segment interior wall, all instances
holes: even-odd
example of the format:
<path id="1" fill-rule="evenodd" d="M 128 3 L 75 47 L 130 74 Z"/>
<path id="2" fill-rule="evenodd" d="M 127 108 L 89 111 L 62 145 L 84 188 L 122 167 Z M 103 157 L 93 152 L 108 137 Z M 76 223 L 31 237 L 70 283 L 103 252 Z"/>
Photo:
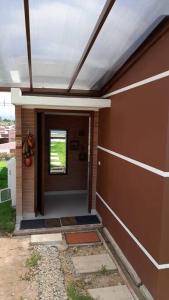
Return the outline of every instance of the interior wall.
<path id="1" fill-rule="evenodd" d="M 88 170 L 88 159 L 84 161 L 79 161 L 79 155 L 82 149 L 87 155 L 88 151 L 88 139 L 89 121 L 89 117 L 80 115 L 81 116 L 75 115 L 45 115 L 45 191 L 47 192 L 51 191 L 74 190 L 87 190 Z M 64 129 L 68 131 L 68 148 L 67 146 L 68 152 L 68 159 L 67 174 L 63 175 L 58 175 L 60 174 L 55 175 L 49 174 L 49 129 Z M 79 141 L 79 150 L 70 150 L 71 142 L 75 140 Z M 84 132 L 83 136 L 80 135 L 80 131 Z"/>
<path id="2" fill-rule="evenodd" d="M 99 145 L 105 149 L 98 149 L 98 161 L 100 162 L 98 166 L 97 193 L 97 209 L 103 219 L 103 223 L 108 229 L 144 283 L 152 294 L 155 300 L 167 300 L 169 293 L 169 287 L 167 278 L 169 278 L 169 269 L 164 266 L 164 270 L 158 270 L 158 265 L 169 264 L 169 179 L 163 175 L 157 174 L 153 168 L 165 172 L 169 172 L 169 97 L 169 77 L 164 78 L 111 96 L 112 106 L 108 109 L 102 109 L 99 113 Z M 166 32 L 145 54 L 111 87 L 110 92 L 117 89 L 167 70 L 169 70 L 169 32 Z M 128 158 L 145 164 L 151 169 L 149 170 L 128 161 Z M 120 223 L 119 218 L 145 250 L 145 252 Z M 124 156 L 127 160 L 117 157 L 115 154 Z M 146 250 L 150 254 L 150 258 L 145 254 Z M 152 261 L 154 258 L 156 266 Z"/>

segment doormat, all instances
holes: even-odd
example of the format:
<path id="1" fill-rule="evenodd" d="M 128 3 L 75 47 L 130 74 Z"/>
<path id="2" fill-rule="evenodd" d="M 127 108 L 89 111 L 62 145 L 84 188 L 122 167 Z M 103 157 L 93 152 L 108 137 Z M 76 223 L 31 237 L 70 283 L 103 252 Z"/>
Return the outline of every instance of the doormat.
<path id="1" fill-rule="evenodd" d="M 97 216 L 95 215 L 85 215 L 87 216 L 68 217 L 61 218 L 45 219 L 24 220 L 21 221 L 20 229 L 31 229 L 50 228 L 59 227 L 63 226 L 80 225 L 101 224 Z"/>
<path id="2" fill-rule="evenodd" d="M 66 226 L 77 225 L 77 222 L 75 217 L 64 217 L 60 219 L 61 221 L 62 226 Z"/>
<path id="3" fill-rule="evenodd" d="M 34 229 L 45 228 L 45 220 L 43 219 L 40 219 L 36 220 L 22 220 L 21 222 L 20 229 Z"/>
<path id="4" fill-rule="evenodd" d="M 77 225 L 81 225 L 94 224 L 99 224 L 100 222 L 97 216 L 95 215 L 88 215 L 84 216 L 78 216 L 76 217 Z"/>
<path id="5" fill-rule="evenodd" d="M 96 243 L 101 242 L 99 237 L 96 231 L 90 231 L 88 232 L 77 232 L 69 233 L 65 233 L 65 237 L 67 244 L 73 245 L 76 244 L 85 244 Z"/>
<path id="6" fill-rule="evenodd" d="M 97 216 L 95 215 L 87 215 L 85 216 L 69 217 L 67 217 L 61 218 L 61 222 L 62 226 L 79 225 L 84 225 L 95 224 L 99 224 L 100 222 Z"/>
<path id="7" fill-rule="evenodd" d="M 49 228 L 56 227 L 61 227 L 61 223 L 59 218 L 55 218 L 51 219 L 45 219 L 45 227 Z"/>

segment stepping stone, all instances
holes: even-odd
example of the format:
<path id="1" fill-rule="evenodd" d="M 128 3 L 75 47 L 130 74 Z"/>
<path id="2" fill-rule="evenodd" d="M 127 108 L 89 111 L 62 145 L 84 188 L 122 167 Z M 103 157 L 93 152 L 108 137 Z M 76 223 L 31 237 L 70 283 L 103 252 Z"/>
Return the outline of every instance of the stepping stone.
<path id="1" fill-rule="evenodd" d="M 60 233 L 55 233 L 53 234 L 43 234 L 35 235 L 31 235 L 31 243 L 32 245 L 45 244 L 61 244 L 62 242 L 62 234 Z"/>
<path id="2" fill-rule="evenodd" d="M 115 286 L 102 288 L 90 289 L 88 291 L 92 298 L 99 300 L 134 300 L 134 298 L 127 287 L 128 286 L 122 285 L 120 286 Z"/>
<path id="3" fill-rule="evenodd" d="M 58 157 L 59 156 L 58 153 L 51 153 L 51 157 L 52 156 Z"/>
<path id="4" fill-rule="evenodd" d="M 61 162 L 57 161 L 59 162 L 53 161 L 51 163 L 52 166 L 60 166 L 61 164 Z"/>
<path id="5" fill-rule="evenodd" d="M 79 232 L 65 233 L 65 238 L 68 244 L 72 245 L 76 244 L 88 244 L 101 242 L 99 237 L 95 231 L 90 231 L 88 232 Z M 62 218 L 61 221 L 62 223 Z M 62 224 L 63 226 L 63 223 Z"/>
<path id="6" fill-rule="evenodd" d="M 53 155 L 50 159 L 52 160 L 50 161 L 58 161 L 59 159 L 59 157 L 57 155 L 55 158 Z"/>
<path id="7" fill-rule="evenodd" d="M 108 254 L 101 254 L 97 255 L 93 255 L 83 256 L 72 257 L 72 259 L 76 272 L 77 273 L 81 274 L 85 273 L 89 273 L 101 271 L 101 270 L 104 266 L 107 270 L 115 270 L 117 269 L 114 263 Z"/>

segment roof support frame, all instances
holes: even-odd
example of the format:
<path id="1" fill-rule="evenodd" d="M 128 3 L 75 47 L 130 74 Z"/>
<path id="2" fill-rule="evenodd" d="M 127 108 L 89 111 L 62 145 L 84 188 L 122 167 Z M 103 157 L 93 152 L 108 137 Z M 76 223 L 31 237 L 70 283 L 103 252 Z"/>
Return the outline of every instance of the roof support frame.
<path id="1" fill-rule="evenodd" d="M 62 89 L 46 88 L 32 88 L 32 90 L 29 88 L 18 87 L 22 92 L 23 95 L 39 95 L 39 96 L 43 95 L 47 95 L 52 97 L 55 96 L 68 96 L 79 97 L 83 97 L 100 98 L 101 94 L 99 91 L 91 90 L 73 90 L 68 93 L 66 89 Z M 0 87 L 0 92 L 11 92 L 11 88 L 16 88 L 14 87 Z"/>
<path id="2" fill-rule="evenodd" d="M 77 97 L 70 96 L 65 97 L 58 96 L 52 97 L 43 95 L 43 97 L 40 97 L 36 95 L 23 95 L 21 90 L 18 88 L 12 88 L 11 91 L 11 100 L 12 104 L 16 105 L 20 105 L 37 108 L 45 108 L 62 109 L 66 107 L 66 108 L 73 109 L 78 109 L 85 110 L 83 109 L 95 110 L 107 107 L 111 107 L 111 101 L 112 100 L 103 98 Z"/>
<path id="3" fill-rule="evenodd" d="M 106 20 L 116 0 L 107 0 L 101 13 L 99 17 L 92 33 L 84 50 L 80 60 L 71 79 L 68 89 L 68 93 L 71 90 L 74 83 L 77 78 L 80 71 L 86 59 L 89 54 L 91 49 L 95 42 L 98 36 L 100 31 Z"/>
<path id="4" fill-rule="evenodd" d="M 30 30 L 30 26 L 29 9 L 29 0 L 23 0 L 24 2 L 24 6 L 25 22 L 26 34 L 27 48 L 28 64 L 29 73 L 30 87 L 31 92 L 33 88 L 33 86 L 32 71 L 32 67 L 31 50 L 31 45 Z"/>

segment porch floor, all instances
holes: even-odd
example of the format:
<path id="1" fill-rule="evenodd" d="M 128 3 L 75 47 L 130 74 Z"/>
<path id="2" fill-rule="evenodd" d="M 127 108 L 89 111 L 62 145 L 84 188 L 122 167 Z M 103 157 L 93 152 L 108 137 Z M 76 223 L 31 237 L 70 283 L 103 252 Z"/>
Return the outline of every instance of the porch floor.
<path id="1" fill-rule="evenodd" d="M 42 219 L 43 218 L 55 218 L 66 217 L 87 215 L 88 213 L 88 197 L 87 192 L 82 192 L 80 193 L 56 194 L 50 195 L 52 194 L 45 195 L 45 215 L 43 216 L 39 215 L 38 217 Z"/>
<path id="2" fill-rule="evenodd" d="M 77 226 L 86 225 L 93 225 L 100 224 L 100 220 L 98 219 L 97 215 L 88 215 L 84 216 L 65 217 L 59 218 L 42 219 L 22 220 L 20 225 L 20 229 L 22 230 L 29 229 L 34 229 L 53 228 L 60 228 L 66 226 L 74 226 L 79 225 Z"/>

